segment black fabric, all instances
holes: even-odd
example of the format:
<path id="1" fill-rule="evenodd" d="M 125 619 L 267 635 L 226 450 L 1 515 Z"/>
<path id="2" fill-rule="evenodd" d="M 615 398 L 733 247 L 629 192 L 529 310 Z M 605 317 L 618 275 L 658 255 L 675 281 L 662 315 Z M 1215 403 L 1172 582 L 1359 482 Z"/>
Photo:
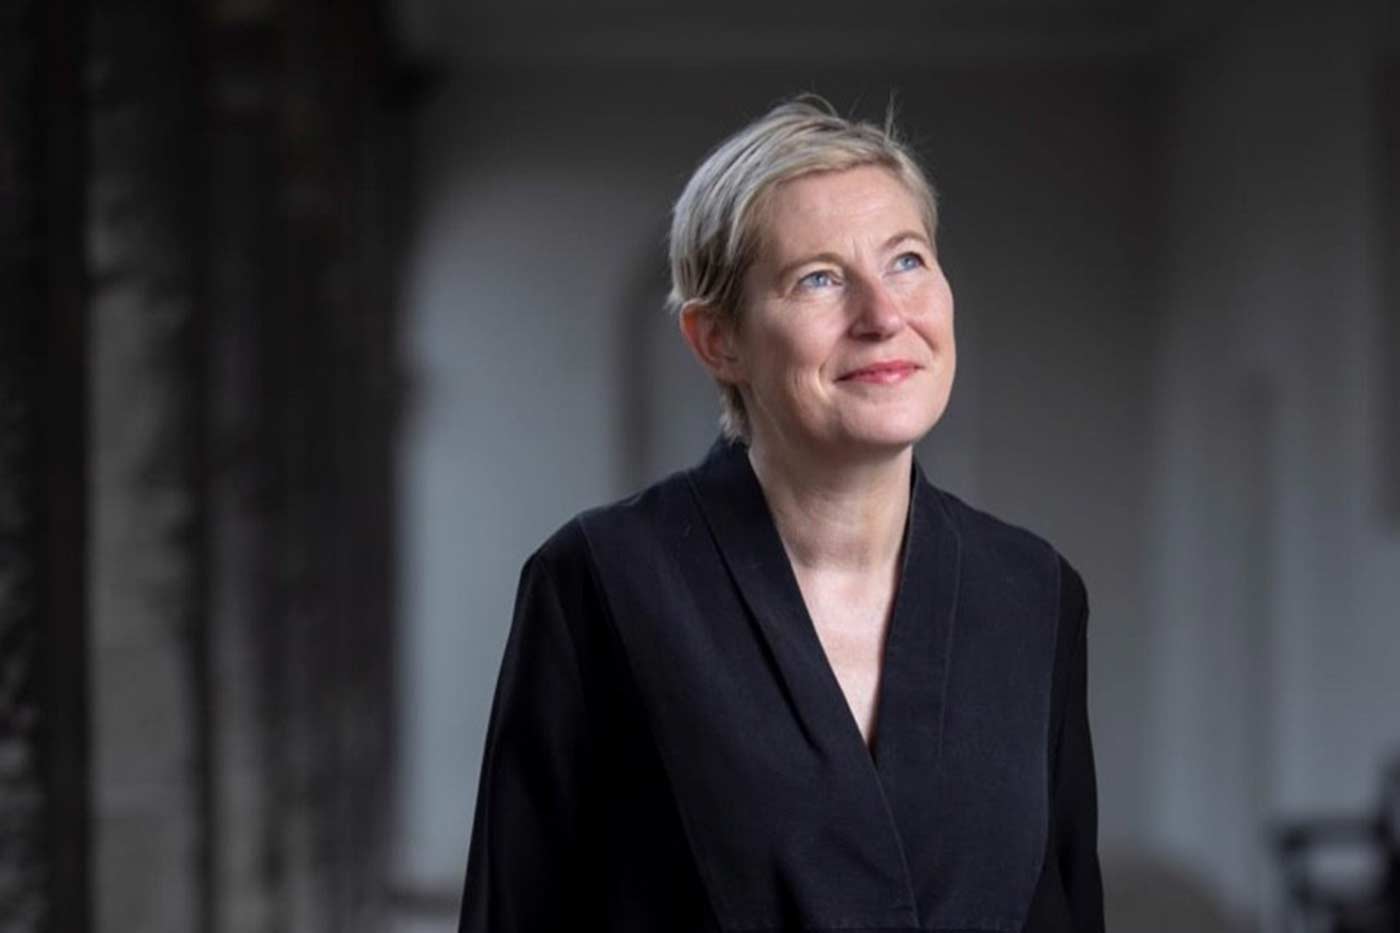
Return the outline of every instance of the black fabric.
<path id="1" fill-rule="evenodd" d="M 701 464 L 617 505 L 585 513 L 554 534 L 526 564 L 490 721 L 467 872 L 461 927 L 464 933 L 532 931 L 909 930 L 1095 933 L 1103 929 L 1096 837 L 1094 768 L 1085 703 L 1085 594 L 1079 576 L 1041 539 L 980 513 L 914 475 L 902 570 L 887 637 L 872 747 L 867 748 L 826 658 L 743 446 L 720 443 Z"/>

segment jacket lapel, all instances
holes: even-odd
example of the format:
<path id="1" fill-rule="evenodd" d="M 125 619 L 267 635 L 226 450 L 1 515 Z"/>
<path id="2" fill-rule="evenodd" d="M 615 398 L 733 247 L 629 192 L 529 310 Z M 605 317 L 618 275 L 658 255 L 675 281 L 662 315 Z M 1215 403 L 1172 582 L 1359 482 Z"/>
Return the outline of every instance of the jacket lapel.
<path id="1" fill-rule="evenodd" d="M 770 654 L 790 710 L 817 761 L 841 775 L 867 803 L 869 809 L 882 815 L 878 826 L 858 827 L 849 842 L 852 846 L 869 845 L 897 856 L 896 875 L 903 880 L 902 890 L 891 892 L 896 901 L 913 905 L 911 879 L 896 816 L 885 793 L 875 761 L 850 710 L 812 622 L 763 493 L 749 463 L 745 446 L 719 441 L 691 476 L 693 489 L 725 565 Z M 928 597 L 920 592 L 903 611 L 908 616 L 927 610 Z M 906 708 L 915 701 L 904 687 L 893 686 L 894 705 Z M 883 714 L 877 711 L 877 743 L 887 742 Z M 935 685 L 918 692 L 921 698 L 942 693 Z M 889 690 L 882 683 L 879 704 L 888 703 Z M 880 837 L 863 844 L 860 838 L 874 832 Z M 916 632 L 899 637 L 923 641 L 923 636 Z M 906 713 L 890 731 L 897 731 L 901 719 L 915 719 Z M 889 742 L 897 750 L 905 744 L 896 739 Z M 911 628 L 909 620 L 899 628 Z"/>
<path id="2" fill-rule="evenodd" d="M 911 543 L 886 655 L 884 710 L 878 768 L 914 872 L 913 885 L 922 923 L 929 929 L 1020 930 L 1043 865 L 1049 826 L 1047 761 L 1050 744 L 1050 695 L 1057 624 L 1058 556 L 1042 540 L 971 509 L 918 477 L 911 515 Z"/>
<path id="3" fill-rule="evenodd" d="M 881 778 L 887 785 L 907 773 L 934 774 L 941 742 L 947 675 L 953 641 L 961 549 L 955 529 L 916 463 L 903 554 L 903 561 L 883 656 L 874 754 Z"/>
<path id="4" fill-rule="evenodd" d="M 718 443 L 693 477 L 693 484 L 703 512 L 719 550 L 741 596 L 775 659 L 794 714 L 808 739 L 827 758 L 851 758 L 856 748 L 866 757 L 864 741 L 844 699 L 808 613 L 785 550 L 743 446 Z"/>

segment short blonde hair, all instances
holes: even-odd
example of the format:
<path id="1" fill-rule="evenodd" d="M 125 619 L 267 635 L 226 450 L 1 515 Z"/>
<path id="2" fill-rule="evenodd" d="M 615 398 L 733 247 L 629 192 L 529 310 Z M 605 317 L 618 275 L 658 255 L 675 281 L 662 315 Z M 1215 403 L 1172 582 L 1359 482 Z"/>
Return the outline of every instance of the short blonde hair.
<path id="1" fill-rule="evenodd" d="M 889 170 L 917 199 L 931 243 L 935 238 L 938 220 L 936 194 L 912 150 L 896 135 L 892 107 L 883 126 L 844 118 L 824 98 L 806 93 L 782 103 L 719 144 L 700 164 L 674 205 L 669 244 L 672 287 L 666 305 L 673 314 L 694 301 L 710 306 L 734 325 L 741 319 L 743 279 L 757 256 L 766 199 L 779 184 L 804 175 L 876 164 Z M 721 428 L 727 438 L 749 440 L 749 420 L 738 388 L 721 383 Z"/>

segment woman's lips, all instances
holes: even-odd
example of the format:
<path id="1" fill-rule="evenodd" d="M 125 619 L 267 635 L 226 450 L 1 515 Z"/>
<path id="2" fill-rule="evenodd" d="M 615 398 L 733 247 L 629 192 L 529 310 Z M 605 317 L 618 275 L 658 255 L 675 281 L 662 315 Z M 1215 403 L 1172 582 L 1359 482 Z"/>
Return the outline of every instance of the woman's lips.
<path id="1" fill-rule="evenodd" d="M 879 384 L 889 384 L 901 381 L 920 368 L 912 361 L 896 360 L 877 363 L 854 370 L 841 376 L 838 381 L 848 381 Z"/>

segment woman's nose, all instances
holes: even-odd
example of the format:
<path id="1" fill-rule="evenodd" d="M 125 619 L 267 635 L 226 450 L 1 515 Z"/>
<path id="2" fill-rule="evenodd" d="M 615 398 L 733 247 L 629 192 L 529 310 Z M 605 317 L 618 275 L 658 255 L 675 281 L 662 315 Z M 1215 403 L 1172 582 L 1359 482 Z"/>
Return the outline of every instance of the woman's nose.
<path id="1" fill-rule="evenodd" d="M 856 300 L 858 304 L 852 331 L 855 336 L 882 339 L 897 333 L 905 324 L 904 314 L 895 298 L 881 281 L 877 281 L 866 284 L 857 291 Z"/>

